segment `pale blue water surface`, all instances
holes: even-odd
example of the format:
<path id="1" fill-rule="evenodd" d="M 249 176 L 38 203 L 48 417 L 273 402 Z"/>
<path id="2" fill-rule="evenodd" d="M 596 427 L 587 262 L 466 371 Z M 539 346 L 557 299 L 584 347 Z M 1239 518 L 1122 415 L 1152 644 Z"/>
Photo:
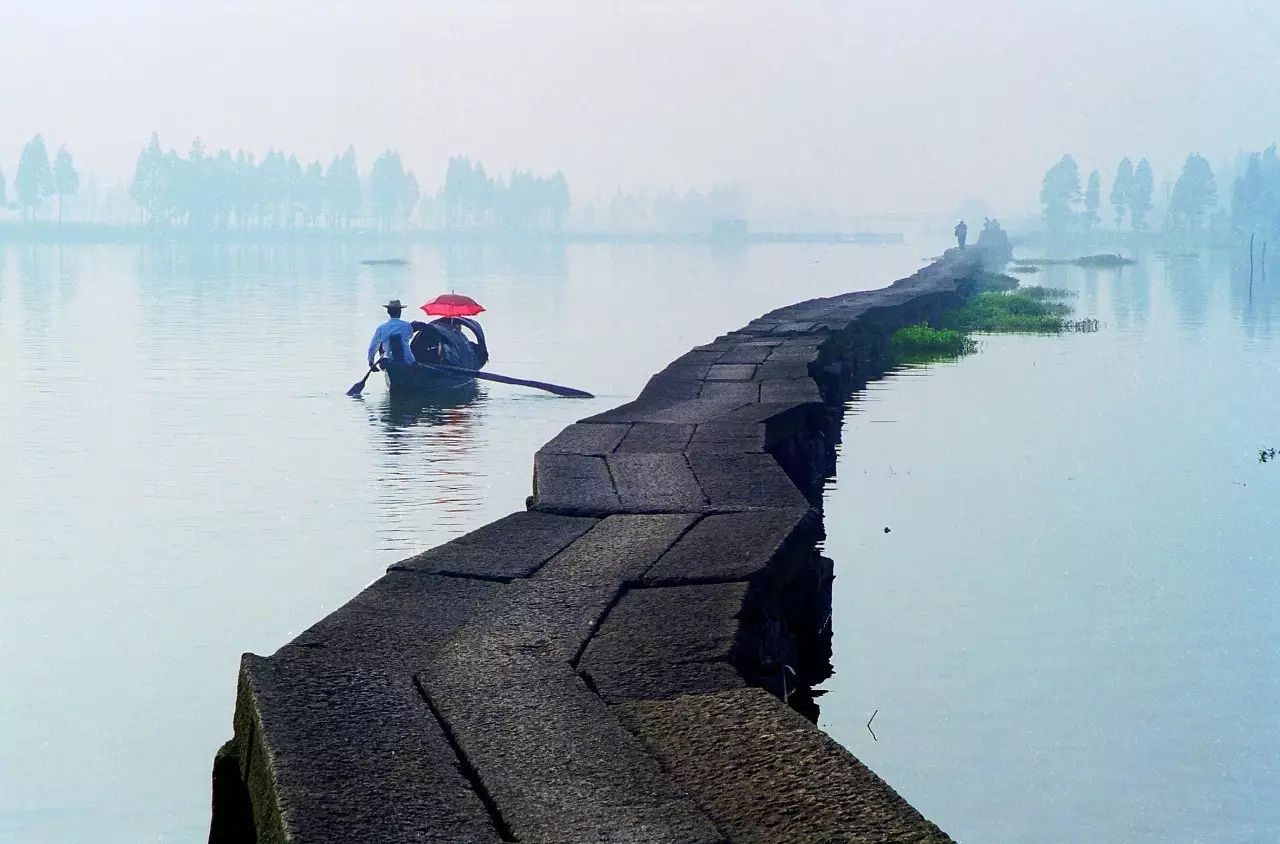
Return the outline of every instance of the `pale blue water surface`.
<path id="1" fill-rule="evenodd" d="M 839 471 L 826 499 L 827 552 L 835 561 L 834 676 L 827 684 L 819 723 L 957 840 L 979 842 L 1280 842 L 1280 463 L 1258 463 L 1258 449 L 1280 446 L 1280 278 L 1248 280 L 1248 269 L 1219 252 L 1183 257 L 1152 255 L 1118 271 L 1056 267 L 1023 280 L 1073 290 L 1077 313 L 1101 321 L 1098 334 L 985 337 L 978 354 L 955 362 L 897 372 L 853 399 L 846 420 Z"/>

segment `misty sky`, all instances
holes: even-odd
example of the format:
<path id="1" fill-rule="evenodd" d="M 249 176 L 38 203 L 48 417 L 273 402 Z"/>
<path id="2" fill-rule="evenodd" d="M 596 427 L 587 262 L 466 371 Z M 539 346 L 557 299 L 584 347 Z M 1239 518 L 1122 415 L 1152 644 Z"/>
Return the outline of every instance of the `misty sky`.
<path id="1" fill-rule="evenodd" d="M 1219 164 L 1240 148 L 1258 148 L 1280 138 L 1280 6 L 1234 0 L 1141 2 L 994 0 L 983 2 L 606 3 L 352 2 L 44 2 L 6 3 L 0 36 L 0 168 L 11 182 L 22 141 L 40 130 L 52 148 L 67 142 L 82 169 L 110 179 L 127 176 L 151 129 L 158 130 L 164 145 L 185 152 L 196 134 L 209 146 L 284 147 L 304 158 L 328 158 L 353 141 L 364 170 L 381 148 L 396 146 L 427 190 L 436 190 L 448 155 L 465 151 L 494 169 L 565 170 L 577 199 L 616 188 L 706 187 L 717 181 L 738 181 L 756 205 L 812 207 L 835 212 L 946 211 L 967 196 L 981 196 L 1008 215 L 1034 207 L 1040 174 L 1066 150 L 1103 171 L 1105 194 L 1118 157 L 1148 155 L 1161 181 L 1193 149 Z"/>

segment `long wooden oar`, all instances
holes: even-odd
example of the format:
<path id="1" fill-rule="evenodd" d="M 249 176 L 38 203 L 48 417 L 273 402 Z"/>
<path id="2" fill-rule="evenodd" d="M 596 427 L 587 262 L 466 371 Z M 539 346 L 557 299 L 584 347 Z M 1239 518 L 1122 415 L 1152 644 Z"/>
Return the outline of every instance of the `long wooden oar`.
<path id="1" fill-rule="evenodd" d="M 350 387 L 346 394 L 349 396 L 359 396 L 361 393 L 370 375 L 377 371 L 375 367 L 371 367 L 364 376 L 364 377 Z"/>
<path id="2" fill-rule="evenodd" d="M 451 373 L 468 375 L 478 379 L 529 387 L 546 391 L 562 396 L 576 398 L 594 398 L 593 394 L 581 390 L 548 383 L 511 377 L 472 369 L 442 364 L 429 364 L 418 362 L 422 366 Z"/>

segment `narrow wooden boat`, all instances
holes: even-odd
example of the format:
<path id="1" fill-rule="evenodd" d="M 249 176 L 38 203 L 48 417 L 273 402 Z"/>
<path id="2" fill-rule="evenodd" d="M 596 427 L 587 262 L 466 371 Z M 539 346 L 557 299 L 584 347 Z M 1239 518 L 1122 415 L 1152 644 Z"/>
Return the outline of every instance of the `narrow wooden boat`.
<path id="1" fill-rule="evenodd" d="M 415 364 L 408 364 L 391 357 L 384 358 L 378 363 L 384 374 L 389 392 L 394 396 L 418 395 L 457 390 L 475 385 L 475 377 L 436 368 L 430 364 L 439 364 L 473 370 L 481 370 L 489 358 L 483 329 L 474 319 L 458 317 L 436 319 L 432 323 L 413 322 L 414 335 L 410 345 L 415 360 Z"/>

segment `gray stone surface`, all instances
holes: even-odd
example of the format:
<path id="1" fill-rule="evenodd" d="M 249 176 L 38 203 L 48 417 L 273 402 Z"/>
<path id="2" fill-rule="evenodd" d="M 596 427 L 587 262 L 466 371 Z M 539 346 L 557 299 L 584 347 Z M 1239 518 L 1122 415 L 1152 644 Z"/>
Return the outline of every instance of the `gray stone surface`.
<path id="1" fill-rule="evenodd" d="M 461 771 L 456 754 L 408 674 L 352 658 L 337 660 L 321 652 L 300 649 L 269 659 L 245 655 L 236 719 L 248 761 L 244 777 L 251 797 L 259 841 L 320 842 L 359 841 L 433 842 L 496 842 L 502 840 L 486 808 Z"/>
<path id="2" fill-rule="evenodd" d="M 626 436 L 616 448 L 617 452 L 659 453 L 666 452 L 682 452 L 692 437 L 694 426 L 685 424 L 637 423 L 632 426 Z"/>
<path id="3" fill-rule="evenodd" d="M 604 457 L 540 453 L 535 456 L 535 483 L 534 506 L 538 510 L 566 515 L 596 515 L 617 512 L 621 506 Z"/>
<path id="4" fill-rule="evenodd" d="M 697 805 L 684 794 L 635 737 L 620 725 L 603 701 L 566 667 L 554 667 L 523 652 L 475 652 L 465 649 L 447 653 L 420 678 L 436 711 L 440 714 L 515 838 L 524 844 L 573 844 L 577 842 L 632 842 L 650 844 L 718 844 L 727 840 Z"/>
<path id="5" fill-rule="evenodd" d="M 700 392 L 700 399 L 704 401 L 712 401 L 737 403 L 733 406 L 759 402 L 759 383 L 752 381 L 705 381 Z M 705 419 L 715 418 L 710 416 Z M 704 418 L 697 421 L 705 421 Z M 726 409 L 733 409 L 732 406 Z"/>
<path id="6" fill-rule="evenodd" d="M 748 590 L 747 583 L 722 583 L 718 584 L 628 589 L 609 613 L 583 654 L 579 667 L 608 703 L 627 699 L 669 697 L 681 694 L 704 693 L 742 686 L 743 681 L 731 664 L 732 653 L 738 640 L 741 613 Z"/>
<path id="7" fill-rule="evenodd" d="M 718 454 L 699 453 L 688 455 L 690 463 L 712 509 L 747 509 L 787 507 L 799 508 L 808 507 L 808 502 L 770 454 Z"/>
<path id="8" fill-rule="evenodd" d="M 766 444 L 766 424 L 751 422 L 710 422 L 697 425 L 686 449 L 689 453 L 734 453 L 763 452 Z"/>
<path id="9" fill-rule="evenodd" d="M 752 364 L 727 364 L 721 363 L 709 367 L 706 376 L 707 381 L 743 381 L 752 379 L 756 370 L 756 366 Z"/>
<path id="10" fill-rule="evenodd" d="M 695 516 L 677 515 L 625 515 L 608 518 L 542 568 L 535 578 L 506 587 L 500 599 L 487 603 L 460 632 L 425 664 L 417 680 L 514 835 L 522 842 L 717 842 L 725 840 L 705 816 L 670 780 L 634 737 L 622 729 L 601 698 L 590 691 L 570 665 L 626 582 L 635 581 L 690 527 Z"/>
<path id="11" fill-rule="evenodd" d="M 721 356 L 718 363 L 723 364 L 754 364 L 763 363 L 768 357 L 773 345 L 766 345 L 753 342 L 747 342 L 736 346 Z"/>
<path id="12" fill-rule="evenodd" d="M 851 844 L 897 842 L 908 844 L 940 844 L 952 841 L 850 753 L 801 716 L 763 690 L 749 688 L 712 694 L 629 702 L 615 707 L 622 719 L 734 842 L 761 844 Z"/>
<path id="13" fill-rule="evenodd" d="M 810 508 L 792 508 L 709 515 L 698 522 L 647 571 L 643 581 L 645 585 L 672 585 L 685 583 L 719 581 L 745 581 L 760 578 L 769 567 L 779 561 L 791 550 L 811 547 L 820 537 L 820 515 Z"/>
<path id="14" fill-rule="evenodd" d="M 389 570 L 423 572 L 496 579 L 508 579 L 529 576 L 554 555 L 595 526 L 597 519 L 561 516 L 537 512 L 517 512 L 442 545 L 392 565 Z"/>
<path id="15" fill-rule="evenodd" d="M 629 426 L 625 424 L 587 424 L 577 423 L 567 427 L 540 449 L 540 453 L 553 454 L 569 454 L 602 456 L 613 451 L 628 433 Z"/>
<path id="16" fill-rule="evenodd" d="M 706 498 L 684 454 L 670 452 L 648 453 L 633 452 L 612 454 L 607 460 L 610 471 L 613 476 L 622 511 L 637 513 L 679 512 L 698 511 L 706 506 Z"/>
<path id="17" fill-rule="evenodd" d="M 760 382 L 760 396 L 761 402 L 786 402 L 790 401 L 805 402 L 822 402 L 822 396 L 814 380 L 806 376 L 802 378 L 764 380 Z"/>
<path id="18" fill-rule="evenodd" d="M 413 667 L 427 660 L 442 642 L 506 587 L 486 581 L 411 573 L 388 574 L 269 658 L 243 657 L 235 719 L 237 751 L 261 841 L 371 841 L 476 842 L 501 840 L 486 808 L 462 773 L 457 756 L 412 681 Z"/>

